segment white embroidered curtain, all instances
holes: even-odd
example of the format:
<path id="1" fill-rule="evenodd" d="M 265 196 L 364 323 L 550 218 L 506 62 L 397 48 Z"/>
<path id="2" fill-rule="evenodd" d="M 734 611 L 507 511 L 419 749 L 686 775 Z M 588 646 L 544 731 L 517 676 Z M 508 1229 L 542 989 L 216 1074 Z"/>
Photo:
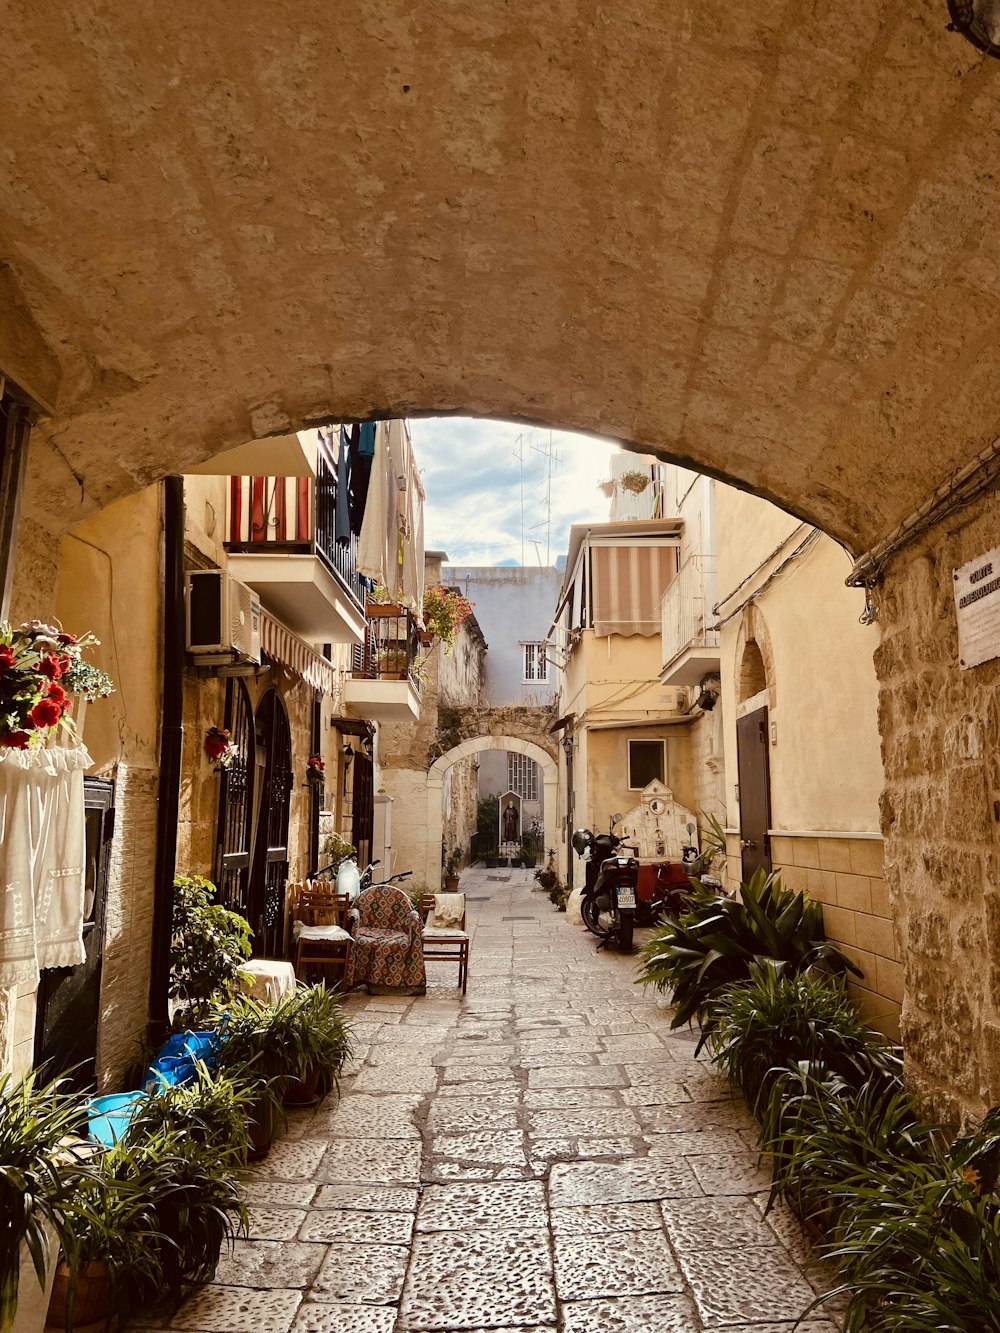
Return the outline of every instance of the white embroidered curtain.
<path id="1" fill-rule="evenodd" d="M 53 746 L 29 751 L 0 750 L 0 987 L 36 984 L 40 968 L 74 966 L 84 961 L 82 934 L 84 897 L 85 829 L 83 775 L 92 762 L 86 748 Z"/>

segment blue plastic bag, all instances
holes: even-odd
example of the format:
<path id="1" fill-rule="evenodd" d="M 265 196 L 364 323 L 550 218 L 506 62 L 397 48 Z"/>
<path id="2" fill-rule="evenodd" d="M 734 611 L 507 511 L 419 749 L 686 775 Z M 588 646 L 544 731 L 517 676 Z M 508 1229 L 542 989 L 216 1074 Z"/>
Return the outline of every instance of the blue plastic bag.
<path id="1" fill-rule="evenodd" d="M 209 1070 L 216 1069 L 222 1039 L 218 1032 L 195 1032 L 190 1031 L 172 1035 L 164 1044 L 147 1070 L 143 1086 L 149 1091 L 161 1086 L 174 1086 L 194 1081 L 197 1073 L 196 1062 L 202 1062 Z"/>

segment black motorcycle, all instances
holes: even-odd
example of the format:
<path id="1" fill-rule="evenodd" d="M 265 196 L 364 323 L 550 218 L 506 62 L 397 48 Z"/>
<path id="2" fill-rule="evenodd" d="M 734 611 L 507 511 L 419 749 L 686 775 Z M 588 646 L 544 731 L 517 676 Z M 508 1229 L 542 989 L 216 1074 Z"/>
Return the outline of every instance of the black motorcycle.
<path id="1" fill-rule="evenodd" d="M 584 890 L 581 902 L 581 914 L 586 928 L 601 940 L 603 948 L 613 946 L 620 952 L 629 954 L 632 950 L 637 898 L 639 863 L 635 856 L 622 854 L 636 849 L 614 833 L 614 826 L 622 818 L 619 813 L 612 817 L 609 833 L 594 835 L 590 829 L 576 830 L 572 837 L 572 846 L 579 856 L 587 855 Z"/>

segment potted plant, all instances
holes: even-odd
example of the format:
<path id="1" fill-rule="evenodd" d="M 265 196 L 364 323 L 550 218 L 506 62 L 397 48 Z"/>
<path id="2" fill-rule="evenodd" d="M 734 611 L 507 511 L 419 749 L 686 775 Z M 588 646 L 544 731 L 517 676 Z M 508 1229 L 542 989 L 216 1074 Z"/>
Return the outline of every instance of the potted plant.
<path id="1" fill-rule="evenodd" d="M 221 771 L 230 767 L 235 757 L 236 752 L 231 739 L 231 732 L 226 728 L 213 725 L 206 730 L 203 745 L 204 753 L 217 772 Z"/>
<path id="2" fill-rule="evenodd" d="M 178 876 L 174 881 L 174 889 L 169 996 L 177 1006 L 174 1017 L 175 1026 L 201 1023 L 206 1016 L 213 998 L 225 1000 L 240 990 L 240 967 L 250 954 L 251 931 L 243 917 L 212 901 L 216 889 L 210 881 L 198 876 Z"/>
<path id="3" fill-rule="evenodd" d="M 92 634 L 75 636 L 36 619 L 14 628 L 7 622 L 0 623 L 0 748 L 26 750 L 42 747 L 56 726 L 64 728 L 72 735 L 75 729 L 68 715 L 71 704 L 70 692 L 89 700 L 111 694 L 113 687 L 110 677 L 83 662 L 82 651 L 100 643 Z"/>
<path id="4" fill-rule="evenodd" d="M 453 847 L 444 860 L 444 887 L 447 892 L 454 892 L 458 891 L 460 881 L 459 872 L 462 861 L 462 854 L 459 848 Z"/>
<path id="5" fill-rule="evenodd" d="M 33 1074 L 16 1082 L 10 1074 L 0 1076 L 0 1329 L 26 1333 L 42 1329 L 56 1266 L 58 1241 L 70 1256 L 73 1252 L 73 1232 L 66 1222 L 65 1205 L 79 1177 L 88 1170 L 66 1145 L 78 1136 L 83 1107 L 79 1097 L 61 1092 L 58 1083 L 37 1087 Z"/>
<path id="6" fill-rule="evenodd" d="M 456 589 L 450 588 L 445 585 L 434 585 L 425 590 L 422 606 L 422 614 L 425 630 L 444 643 L 446 653 L 451 652 L 461 623 L 472 613 L 474 605 Z"/>
<path id="7" fill-rule="evenodd" d="M 536 864 L 536 854 L 532 837 L 530 834 L 524 834 L 521 839 L 521 863 L 524 869 L 534 869 Z"/>
<path id="8" fill-rule="evenodd" d="M 378 668 L 380 677 L 406 679 L 409 666 L 409 655 L 405 647 L 391 647 L 380 649 L 378 655 Z"/>

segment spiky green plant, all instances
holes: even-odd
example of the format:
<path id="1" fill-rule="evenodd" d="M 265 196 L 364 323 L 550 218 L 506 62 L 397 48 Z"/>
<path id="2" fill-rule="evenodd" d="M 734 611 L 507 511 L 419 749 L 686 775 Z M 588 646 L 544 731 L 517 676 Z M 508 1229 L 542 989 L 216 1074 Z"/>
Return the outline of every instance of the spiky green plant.
<path id="1" fill-rule="evenodd" d="M 794 975 L 810 969 L 837 975 L 849 970 L 860 977 L 862 972 L 833 944 L 826 941 L 821 906 L 810 901 L 807 895 L 783 888 L 779 875 L 759 871 L 731 897 L 705 888 L 695 880 L 687 911 L 678 920 L 667 922 L 655 932 L 644 948 L 637 982 L 671 992 L 676 1006 L 671 1025 L 676 1028 L 696 1018 L 703 1023 L 702 1043 L 713 1028 L 715 1004 L 723 988 L 749 980 L 751 967 L 770 959 L 777 971 Z"/>
<path id="2" fill-rule="evenodd" d="M 44 1286 L 49 1264 L 57 1260 L 49 1248 L 51 1234 L 55 1233 L 67 1254 L 72 1255 L 75 1243 L 72 1227 L 65 1214 L 65 1204 L 87 1168 L 66 1145 L 78 1136 L 84 1114 L 80 1097 L 62 1091 L 58 1081 L 40 1087 L 32 1074 L 18 1081 L 8 1074 L 0 1076 L 0 1331 L 11 1328 L 18 1298 L 21 1246 L 25 1244 L 40 1285 Z"/>
<path id="3" fill-rule="evenodd" d="M 752 1110 L 759 1115 L 769 1099 L 774 1080 L 787 1066 L 801 1061 L 822 1062 L 826 1069 L 853 1085 L 861 1085 L 877 1068 L 899 1075 L 902 1063 L 893 1049 L 862 1022 L 846 993 L 843 977 L 813 976 L 784 972 L 770 960 L 751 964 L 748 982 L 729 986 L 721 991 L 715 1005 L 715 1023 L 709 1042 L 712 1058 L 728 1079 L 740 1088 Z"/>

